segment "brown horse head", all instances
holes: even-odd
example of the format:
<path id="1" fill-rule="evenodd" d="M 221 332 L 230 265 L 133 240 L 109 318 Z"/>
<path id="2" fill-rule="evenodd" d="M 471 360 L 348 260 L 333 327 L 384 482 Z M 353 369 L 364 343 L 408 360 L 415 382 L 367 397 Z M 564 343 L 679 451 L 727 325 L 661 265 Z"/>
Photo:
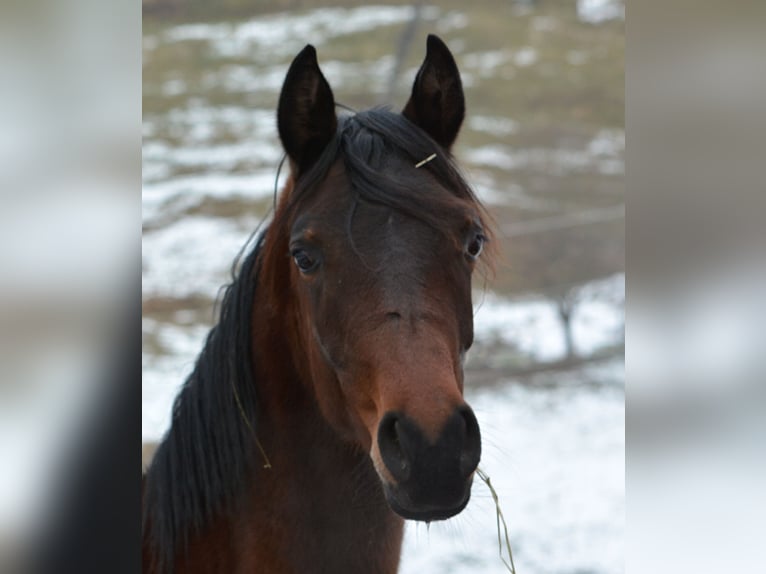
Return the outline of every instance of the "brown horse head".
<path id="1" fill-rule="evenodd" d="M 320 70 L 313 46 L 308 46 L 293 60 L 280 97 L 278 115 L 279 134 L 291 164 L 291 182 L 283 194 L 265 241 L 273 258 L 263 265 L 275 269 L 271 286 L 290 304 L 278 310 L 292 326 L 291 346 L 296 365 L 330 425 L 346 440 L 369 453 L 391 508 L 405 518 L 425 520 L 445 519 L 461 511 L 468 502 L 473 474 L 480 460 L 481 442 L 477 419 L 463 397 L 463 359 L 473 340 L 471 278 L 489 233 L 482 208 L 456 168 L 449 152 L 465 116 L 464 96 L 457 66 L 447 47 L 436 36 L 429 36 L 427 55 L 417 75 L 409 101 L 401 114 L 379 109 L 338 117 L 331 88 Z"/>

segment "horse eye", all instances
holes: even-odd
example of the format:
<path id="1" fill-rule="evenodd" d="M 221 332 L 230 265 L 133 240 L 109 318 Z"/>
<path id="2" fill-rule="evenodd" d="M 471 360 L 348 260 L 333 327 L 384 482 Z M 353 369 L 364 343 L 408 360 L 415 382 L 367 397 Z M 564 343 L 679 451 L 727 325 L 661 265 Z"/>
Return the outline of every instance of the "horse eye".
<path id="1" fill-rule="evenodd" d="M 483 249 L 484 242 L 486 241 L 486 237 L 481 234 L 476 234 L 473 238 L 468 244 L 466 248 L 466 254 L 470 260 L 474 261 L 478 258 L 481 253 Z"/>
<path id="2" fill-rule="evenodd" d="M 306 253 L 306 251 L 299 249 L 292 251 L 292 256 L 296 264 L 300 271 L 304 273 L 308 273 L 314 270 L 317 266 L 318 261 Z"/>

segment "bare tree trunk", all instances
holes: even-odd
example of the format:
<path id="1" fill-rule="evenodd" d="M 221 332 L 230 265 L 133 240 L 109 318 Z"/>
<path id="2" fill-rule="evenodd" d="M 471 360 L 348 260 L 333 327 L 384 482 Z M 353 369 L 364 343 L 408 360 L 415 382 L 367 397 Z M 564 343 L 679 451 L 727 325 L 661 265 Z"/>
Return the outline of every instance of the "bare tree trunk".
<path id="1" fill-rule="evenodd" d="M 565 344 L 566 358 L 569 359 L 575 358 L 576 354 L 574 346 L 574 341 L 572 329 L 572 317 L 575 305 L 574 300 L 566 296 L 556 298 L 556 302 L 558 313 L 562 328 Z"/>

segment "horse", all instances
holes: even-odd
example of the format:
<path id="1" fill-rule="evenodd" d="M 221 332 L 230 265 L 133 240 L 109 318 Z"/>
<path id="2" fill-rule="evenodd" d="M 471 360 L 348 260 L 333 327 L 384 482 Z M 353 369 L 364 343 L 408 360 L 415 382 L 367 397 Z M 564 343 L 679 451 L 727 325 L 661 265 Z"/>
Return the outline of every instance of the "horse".
<path id="1" fill-rule="evenodd" d="M 478 421 L 463 397 L 463 360 L 473 341 L 472 274 L 490 260 L 485 250 L 492 238 L 490 218 L 459 170 L 450 152 L 465 116 L 464 92 L 455 59 L 442 40 L 429 34 L 426 55 L 414 81 L 410 97 L 401 114 L 384 107 L 337 115 L 333 92 L 319 66 L 315 48 L 308 44 L 290 64 L 277 105 L 277 127 L 291 171 L 270 219 L 222 296 L 219 317 L 174 404 L 171 425 L 142 481 L 142 529 L 144 573 L 339 573 L 392 574 L 398 571 L 405 519 L 429 522 L 450 518 L 465 509 L 482 450 Z"/>

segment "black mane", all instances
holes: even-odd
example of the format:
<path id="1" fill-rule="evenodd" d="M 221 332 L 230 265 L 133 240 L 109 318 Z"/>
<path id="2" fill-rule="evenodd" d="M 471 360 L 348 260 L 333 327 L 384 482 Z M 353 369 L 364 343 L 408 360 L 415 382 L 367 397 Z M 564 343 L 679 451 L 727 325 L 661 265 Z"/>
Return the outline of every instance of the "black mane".
<path id="1" fill-rule="evenodd" d="M 219 322 L 211 331 L 191 373 L 174 403 L 171 426 L 157 450 L 146 476 L 143 512 L 144 535 L 153 547 L 159 572 L 173 572 L 175 555 L 187 547 L 191 534 L 219 513 L 231 510 L 252 468 L 257 451 L 255 436 L 256 387 L 253 375 L 251 349 L 251 320 L 264 232 L 242 263 L 241 268 L 225 291 L 222 299 Z"/>

